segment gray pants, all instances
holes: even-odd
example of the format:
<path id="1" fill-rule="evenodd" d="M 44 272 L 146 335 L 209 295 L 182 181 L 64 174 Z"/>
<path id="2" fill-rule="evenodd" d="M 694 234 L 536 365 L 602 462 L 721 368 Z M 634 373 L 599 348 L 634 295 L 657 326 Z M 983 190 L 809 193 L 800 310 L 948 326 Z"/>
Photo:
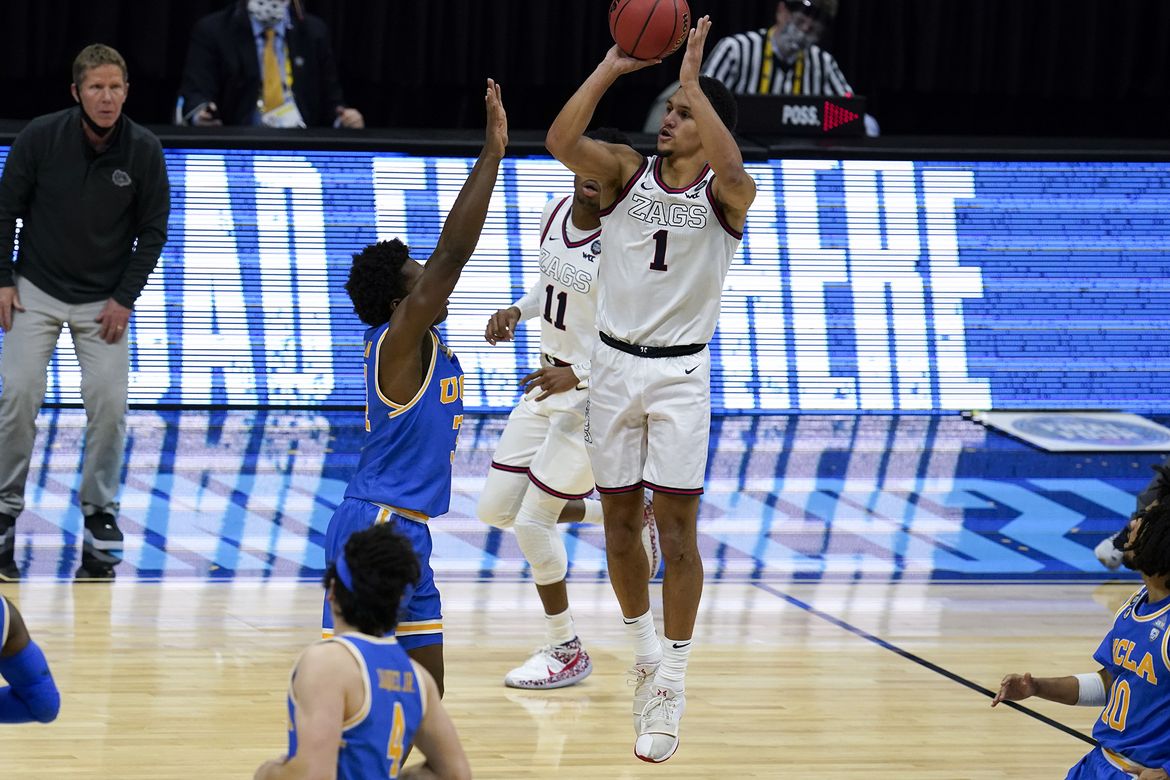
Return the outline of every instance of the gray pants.
<path id="1" fill-rule="evenodd" d="M 105 511 L 116 515 L 126 434 L 126 416 L 129 373 L 128 334 L 112 345 L 99 338 L 101 325 L 95 321 L 107 301 L 74 305 L 57 300 L 23 279 L 17 278 L 17 291 L 25 312 L 14 311 L 12 329 L 4 335 L 0 361 L 0 513 L 16 516 L 23 510 L 25 486 L 36 435 L 35 421 L 46 392 L 47 369 L 64 324 L 69 326 L 82 374 L 80 390 L 87 417 L 84 457 L 79 498 L 84 515 Z"/>

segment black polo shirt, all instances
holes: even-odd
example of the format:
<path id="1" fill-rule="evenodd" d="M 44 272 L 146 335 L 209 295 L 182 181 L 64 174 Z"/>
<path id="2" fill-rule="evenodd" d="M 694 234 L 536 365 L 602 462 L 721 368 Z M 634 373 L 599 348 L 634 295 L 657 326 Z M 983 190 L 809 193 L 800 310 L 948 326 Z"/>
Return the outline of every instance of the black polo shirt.
<path id="1" fill-rule="evenodd" d="M 53 297 L 72 305 L 112 298 L 126 307 L 133 307 L 159 257 L 166 240 L 169 211 L 169 185 L 160 141 L 153 133 L 122 116 L 106 149 L 99 153 L 86 141 L 79 106 L 32 119 L 14 140 L 0 179 L 0 286 L 12 286 L 14 271 Z M 11 264 L 16 218 L 23 220 L 15 266 Z"/>

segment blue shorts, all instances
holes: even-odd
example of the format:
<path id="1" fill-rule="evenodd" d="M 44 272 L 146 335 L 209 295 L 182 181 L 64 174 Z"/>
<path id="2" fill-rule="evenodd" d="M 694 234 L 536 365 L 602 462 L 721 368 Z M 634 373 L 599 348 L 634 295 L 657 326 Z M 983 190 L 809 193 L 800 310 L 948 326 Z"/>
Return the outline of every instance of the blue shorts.
<path id="1" fill-rule="evenodd" d="M 413 648 L 442 643 L 442 618 L 440 594 L 434 582 L 434 573 L 430 563 L 432 544 L 429 528 L 425 522 L 412 520 L 374 504 L 359 499 L 345 498 L 330 520 L 326 533 L 325 554 L 327 563 L 332 563 L 342 551 L 350 535 L 379 523 L 387 522 L 410 541 L 419 563 L 420 577 L 415 587 L 404 594 L 399 610 L 399 622 L 395 632 L 399 645 L 408 651 Z M 323 608 L 322 627 L 324 636 L 332 635 L 333 623 L 329 602 L 325 600 Z"/>
<path id="2" fill-rule="evenodd" d="M 1075 766 L 1071 768 L 1066 776 L 1066 780 L 1133 780 L 1133 776 L 1117 768 L 1106 759 L 1100 747 L 1097 747 L 1083 757 Z"/>

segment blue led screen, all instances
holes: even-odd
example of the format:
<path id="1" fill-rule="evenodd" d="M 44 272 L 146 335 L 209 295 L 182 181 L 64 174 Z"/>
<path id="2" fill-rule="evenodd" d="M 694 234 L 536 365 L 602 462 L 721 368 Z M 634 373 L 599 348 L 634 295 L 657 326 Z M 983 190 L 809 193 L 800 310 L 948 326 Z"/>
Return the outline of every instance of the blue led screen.
<path id="1" fill-rule="evenodd" d="M 1151 163 L 774 160 L 747 166 L 760 190 L 726 285 L 713 354 L 713 399 L 716 411 L 937 411 L 1000 408 L 1102 408 L 1170 413 L 1170 319 L 1165 306 L 1170 288 L 1170 164 Z M 173 204 L 168 245 L 132 319 L 131 403 L 248 406 L 363 404 L 360 346 L 364 328 L 353 314 L 343 287 L 352 253 L 374 240 L 401 237 L 421 260 L 427 256 L 473 159 L 359 152 L 167 150 Z M 540 329 L 525 327 L 515 343 L 489 347 L 481 338 L 487 317 L 519 296 L 535 280 L 539 216 L 546 200 L 570 192 L 571 174 L 549 158 L 510 158 L 504 163 L 479 247 L 452 299 L 444 335 L 467 371 L 466 403 L 469 410 L 508 409 L 516 399 L 516 379 L 534 367 Z M 50 371 L 49 402 L 79 403 L 77 365 L 65 336 Z"/>

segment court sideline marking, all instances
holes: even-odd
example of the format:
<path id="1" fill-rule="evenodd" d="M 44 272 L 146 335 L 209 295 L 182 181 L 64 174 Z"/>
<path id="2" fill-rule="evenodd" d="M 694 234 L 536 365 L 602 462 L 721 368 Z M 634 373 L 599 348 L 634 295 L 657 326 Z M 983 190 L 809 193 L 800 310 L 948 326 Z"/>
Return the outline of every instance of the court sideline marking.
<path id="1" fill-rule="evenodd" d="M 819 609 L 804 601 L 764 583 L 755 583 L 756 587 L 789 603 L 827 622 L 883 648 L 989 698 L 994 698 L 995 692 L 913 653 L 903 649 L 883 639 Z M 1099 744 L 1094 738 L 1017 702 L 1003 701 L 1003 705 L 1012 708 L 1095 747 Z"/>

